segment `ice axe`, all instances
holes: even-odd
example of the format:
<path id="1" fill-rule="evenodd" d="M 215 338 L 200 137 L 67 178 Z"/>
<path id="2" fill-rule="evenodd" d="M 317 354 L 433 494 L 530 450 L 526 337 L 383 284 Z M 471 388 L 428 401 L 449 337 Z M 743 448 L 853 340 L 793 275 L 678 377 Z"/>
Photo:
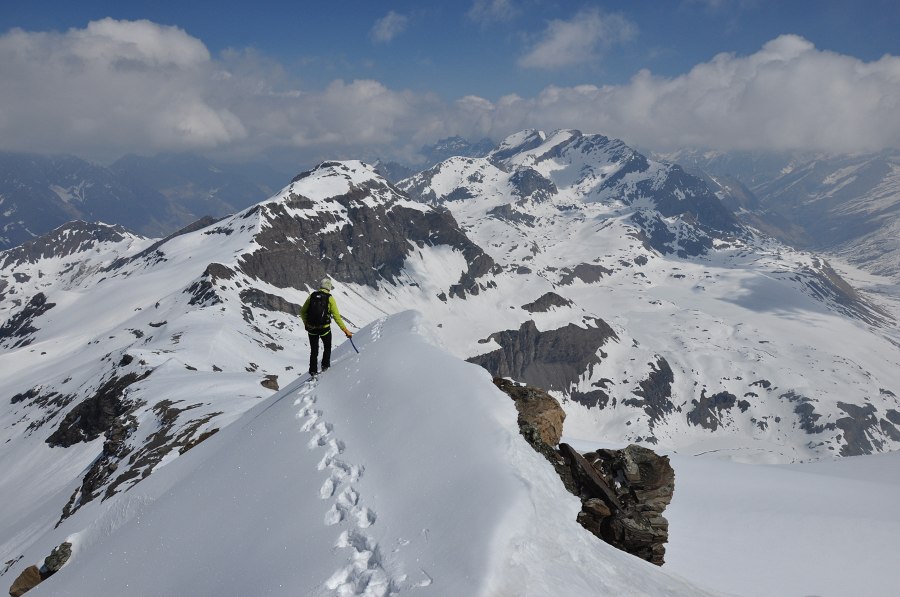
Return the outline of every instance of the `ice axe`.
<path id="1" fill-rule="evenodd" d="M 348 337 L 352 346 L 358 355 L 359 351 L 355 345 L 355 344 L 353 341 L 352 336 Z"/>

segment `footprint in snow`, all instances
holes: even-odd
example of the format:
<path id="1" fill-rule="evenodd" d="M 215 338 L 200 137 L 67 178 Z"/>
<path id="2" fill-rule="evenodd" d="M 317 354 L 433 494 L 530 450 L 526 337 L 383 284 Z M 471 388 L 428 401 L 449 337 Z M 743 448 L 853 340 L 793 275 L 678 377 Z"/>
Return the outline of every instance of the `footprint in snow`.
<path id="1" fill-rule="evenodd" d="M 319 498 L 333 501 L 322 519 L 326 527 L 349 523 L 354 528 L 342 531 L 334 547 L 351 551 L 346 564 L 335 571 L 325 583 L 325 587 L 339 595 L 361 595 L 373 597 L 384 597 L 396 594 L 401 584 L 407 584 L 406 574 L 395 579 L 384 569 L 379 548 L 374 539 L 363 532 L 377 521 L 377 513 L 365 505 L 354 484 L 359 481 L 364 471 L 364 467 L 346 462 L 340 458 L 345 449 L 345 443 L 334 436 L 334 426 L 324 419 L 324 412 L 315 408 L 314 385 L 308 384 L 301 389 L 294 404 L 300 408 L 296 417 L 302 420 L 299 430 L 312 435 L 306 446 L 311 450 L 323 450 L 324 454 L 317 466 L 318 470 L 327 472 L 328 476 L 319 489 Z M 380 333 L 380 326 L 376 326 L 376 338 Z M 411 586 L 428 586 L 419 583 Z"/>

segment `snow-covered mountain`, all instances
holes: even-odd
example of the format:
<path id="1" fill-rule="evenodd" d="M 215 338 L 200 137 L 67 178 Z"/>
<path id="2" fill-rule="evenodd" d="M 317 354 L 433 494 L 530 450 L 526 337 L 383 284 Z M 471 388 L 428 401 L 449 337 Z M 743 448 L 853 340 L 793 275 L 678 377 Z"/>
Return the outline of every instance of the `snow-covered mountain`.
<path id="1" fill-rule="evenodd" d="M 835 254 L 840 258 L 876 274 L 900 280 L 900 154 L 895 149 L 874 154 L 848 155 L 750 154 L 744 152 L 727 153 L 707 152 L 682 152 L 666 155 L 664 159 L 675 161 L 705 174 L 718 195 L 735 210 L 742 221 L 798 248 Z"/>
<path id="2" fill-rule="evenodd" d="M 778 462 L 894 450 L 900 441 L 900 336 L 891 312 L 852 289 L 824 260 L 759 237 L 737 223 L 700 181 L 679 169 L 646 159 L 620 142 L 573 131 L 527 131 L 507 139 L 486 158 L 452 158 L 394 187 L 361 161 L 328 162 L 300 175 L 271 199 L 216 222 L 202 222 L 160 241 L 114 227 L 76 222 L 0 255 L 0 446 L 4 579 L 70 538 L 75 559 L 50 582 L 72 582 L 72 594 L 97 593 L 101 568 L 111 583 L 134 582 L 140 595 L 158 568 L 172 569 L 171 581 L 192 588 L 264 581 L 273 594 L 388 594 L 431 583 L 436 594 L 529 594 L 522 582 L 541 595 L 599 594 L 699 594 L 699 589 L 614 558 L 573 523 L 577 503 L 557 519 L 539 504 L 567 503 L 548 464 L 536 462 L 512 430 L 515 416 L 481 370 L 458 361 L 468 358 L 493 372 L 548 388 L 565 403 L 567 437 L 585 442 L 640 442 L 683 454 L 713 452 L 744 461 Z M 325 273 L 337 280 L 335 296 L 360 345 L 358 357 L 345 343 L 335 349 L 335 366 L 315 389 L 303 385 L 308 341 L 296 314 L 308 293 Z M 234 574 L 249 551 L 229 548 L 249 534 L 260 539 L 259 570 Z M 462 526 L 453 513 L 425 526 L 423 519 L 470 503 L 484 505 Z M 207 549 L 195 567 L 173 562 L 191 546 L 193 532 Z M 144 524 L 159 528 L 165 518 L 172 542 L 147 543 Z M 312 500 L 298 497 L 296 522 L 287 500 L 312 486 Z M 433 487 L 454 488 L 438 500 L 427 499 Z M 298 554 L 289 548 L 306 532 L 310 538 Z M 158 595 L 182 591 L 159 579 Z M 549 567 L 589 561 L 577 572 Z M 303 473 L 284 472 L 296 458 Z"/>
<path id="3" fill-rule="evenodd" d="M 618 440 L 653 442 L 665 447 L 709 449 L 720 437 L 729 436 L 729 449 L 753 458 L 792 459 L 830 451 L 846 455 L 889 449 L 898 439 L 897 327 L 894 318 L 853 289 L 821 258 L 790 249 L 741 227 L 700 182 L 677 167 L 650 161 L 620 142 L 573 131 L 527 131 L 508 139 L 487 159 L 451 159 L 401 184 L 412 196 L 449 208 L 469 235 L 490 254 L 507 275 L 497 280 L 500 295 L 522 297 L 499 320 L 497 314 L 478 322 L 481 345 L 469 343 L 462 353 L 493 371 L 564 393 L 575 404 L 569 404 L 570 420 L 588 437 L 599 429 Z"/>

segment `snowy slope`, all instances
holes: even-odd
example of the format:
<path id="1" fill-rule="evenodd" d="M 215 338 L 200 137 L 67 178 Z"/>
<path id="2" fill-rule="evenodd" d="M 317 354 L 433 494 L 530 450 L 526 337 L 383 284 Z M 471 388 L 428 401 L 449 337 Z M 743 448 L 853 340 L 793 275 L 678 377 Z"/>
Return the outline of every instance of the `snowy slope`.
<path id="1" fill-rule="evenodd" d="M 771 152 L 709 152 L 685 151 L 665 156 L 665 160 L 679 163 L 707 174 L 717 193 L 724 200 L 742 205 L 738 215 L 745 222 L 797 247 L 836 254 L 857 266 L 880 275 L 900 279 L 900 244 L 897 233 L 900 222 L 900 156 L 896 150 L 886 150 L 879 153 L 854 155 L 794 155 Z"/>
<path id="2" fill-rule="evenodd" d="M 443 332 L 463 356 L 471 357 L 495 371 L 553 390 L 565 399 L 570 422 L 583 437 L 599 435 L 613 442 L 645 441 L 670 449 L 725 450 L 740 459 L 785 462 L 831 453 L 850 455 L 893 449 L 900 438 L 900 360 L 898 327 L 889 302 L 880 306 L 848 285 L 821 257 L 791 249 L 736 225 L 710 206 L 710 192 L 700 190 L 700 182 L 677 169 L 647 160 L 620 142 L 564 130 L 551 134 L 529 130 L 507 139 L 489 159 L 455 158 L 400 184 L 414 196 L 449 208 L 461 225 L 505 272 L 496 279 L 499 296 L 512 299 L 482 319 L 473 308 L 474 325 Z M 569 365 L 554 360 L 553 345 L 568 344 Z M 527 307 L 546 293 L 554 293 L 553 307 Z M 582 332 L 563 326 L 579 321 Z M 597 319 L 610 326 L 602 334 Z"/>
<path id="3" fill-rule="evenodd" d="M 98 595 L 250 595 L 384 595 L 411 592 L 439 595 L 700 595 L 704 592 L 673 575 L 603 544 L 576 524 L 577 499 L 567 494 L 550 467 L 518 434 L 512 403 L 490 383 L 488 374 L 437 349 L 417 331 L 423 324 L 415 313 L 378 320 L 357 334 L 359 356 L 344 346 L 335 355 L 335 366 L 316 383 L 302 379 L 261 403 L 187 456 L 165 466 L 137 488 L 69 520 L 39 539 L 25 554 L 24 561 L 38 561 L 45 547 L 67 539 L 74 544 L 72 561 L 32 594 Z"/>

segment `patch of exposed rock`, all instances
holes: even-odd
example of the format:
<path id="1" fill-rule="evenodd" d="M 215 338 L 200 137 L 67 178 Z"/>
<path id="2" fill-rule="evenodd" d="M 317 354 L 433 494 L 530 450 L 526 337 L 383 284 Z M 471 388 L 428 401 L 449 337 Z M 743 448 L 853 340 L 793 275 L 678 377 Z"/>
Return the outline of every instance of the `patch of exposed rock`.
<path id="1" fill-rule="evenodd" d="M 569 391 L 588 368 L 600 363 L 605 354 L 599 350 L 611 339 L 618 340 L 616 334 L 606 322 L 597 318 L 587 318 L 585 328 L 574 324 L 554 330 L 539 331 L 534 321 L 530 320 L 522 324 L 519 330 L 507 330 L 492 334 L 485 342 L 494 340 L 502 348 L 470 358 L 467 360 L 483 367 L 496 377 L 511 378 L 527 384 L 552 390 Z"/>
<path id="2" fill-rule="evenodd" d="M 20 597 L 57 572 L 61 569 L 71 556 L 72 550 L 72 543 L 65 542 L 52 550 L 51 554 L 45 558 L 43 565 L 39 568 L 34 565 L 28 567 L 17 577 L 10 588 L 9 593 L 11 597 Z"/>
<path id="3" fill-rule="evenodd" d="M 582 455 L 566 443 L 555 447 L 561 436 L 564 414 L 558 402 L 543 390 L 529 386 L 522 386 L 496 377 L 494 383 L 514 400 L 519 413 L 518 424 L 523 437 L 554 466 L 567 490 L 581 499 L 582 507 L 577 519 L 582 526 L 605 542 L 657 565 L 664 564 L 665 544 L 668 539 L 668 521 L 662 516 L 674 493 L 674 471 L 667 456 L 660 456 L 651 450 L 637 445 L 631 445 L 622 450 L 600 450 Z"/>
<path id="4" fill-rule="evenodd" d="M 47 298 L 44 294 L 39 292 L 31 298 L 24 308 L 8 319 L 0 328 L 0 345 L 6 345 L 10 348 L 28 346 L 32 341 L 31 336 L 39 330 L 33 325 L 35 319 L 39 317 L 54 307 L 55 303 L 47 302 Z"/>
<path id="5" fill-rule="evenodd" d="M 637 397 L 623 401 L 627 405 L 643 408 L 649 419 L 649 425 L 652 431 L 654 425 L 678 409 L 672 401 L 672 385 L 674 381 L 674 375 L 667 361 L 662 357 L 657 355 L 657 363 L 649 363 L 651 370 L 647 378 L 639 383 L 639 387 L 631 392 Z"/>
<path id="6" fill-rule="evenodd" d="M 547 312 L 555 307 L 562 308 L 571 306 L 572 302 L 556 293 L 552 292 L 548 292 L 532 302 L 524 305 L 521 307 L 530 313 L 543 312 Z"/>

